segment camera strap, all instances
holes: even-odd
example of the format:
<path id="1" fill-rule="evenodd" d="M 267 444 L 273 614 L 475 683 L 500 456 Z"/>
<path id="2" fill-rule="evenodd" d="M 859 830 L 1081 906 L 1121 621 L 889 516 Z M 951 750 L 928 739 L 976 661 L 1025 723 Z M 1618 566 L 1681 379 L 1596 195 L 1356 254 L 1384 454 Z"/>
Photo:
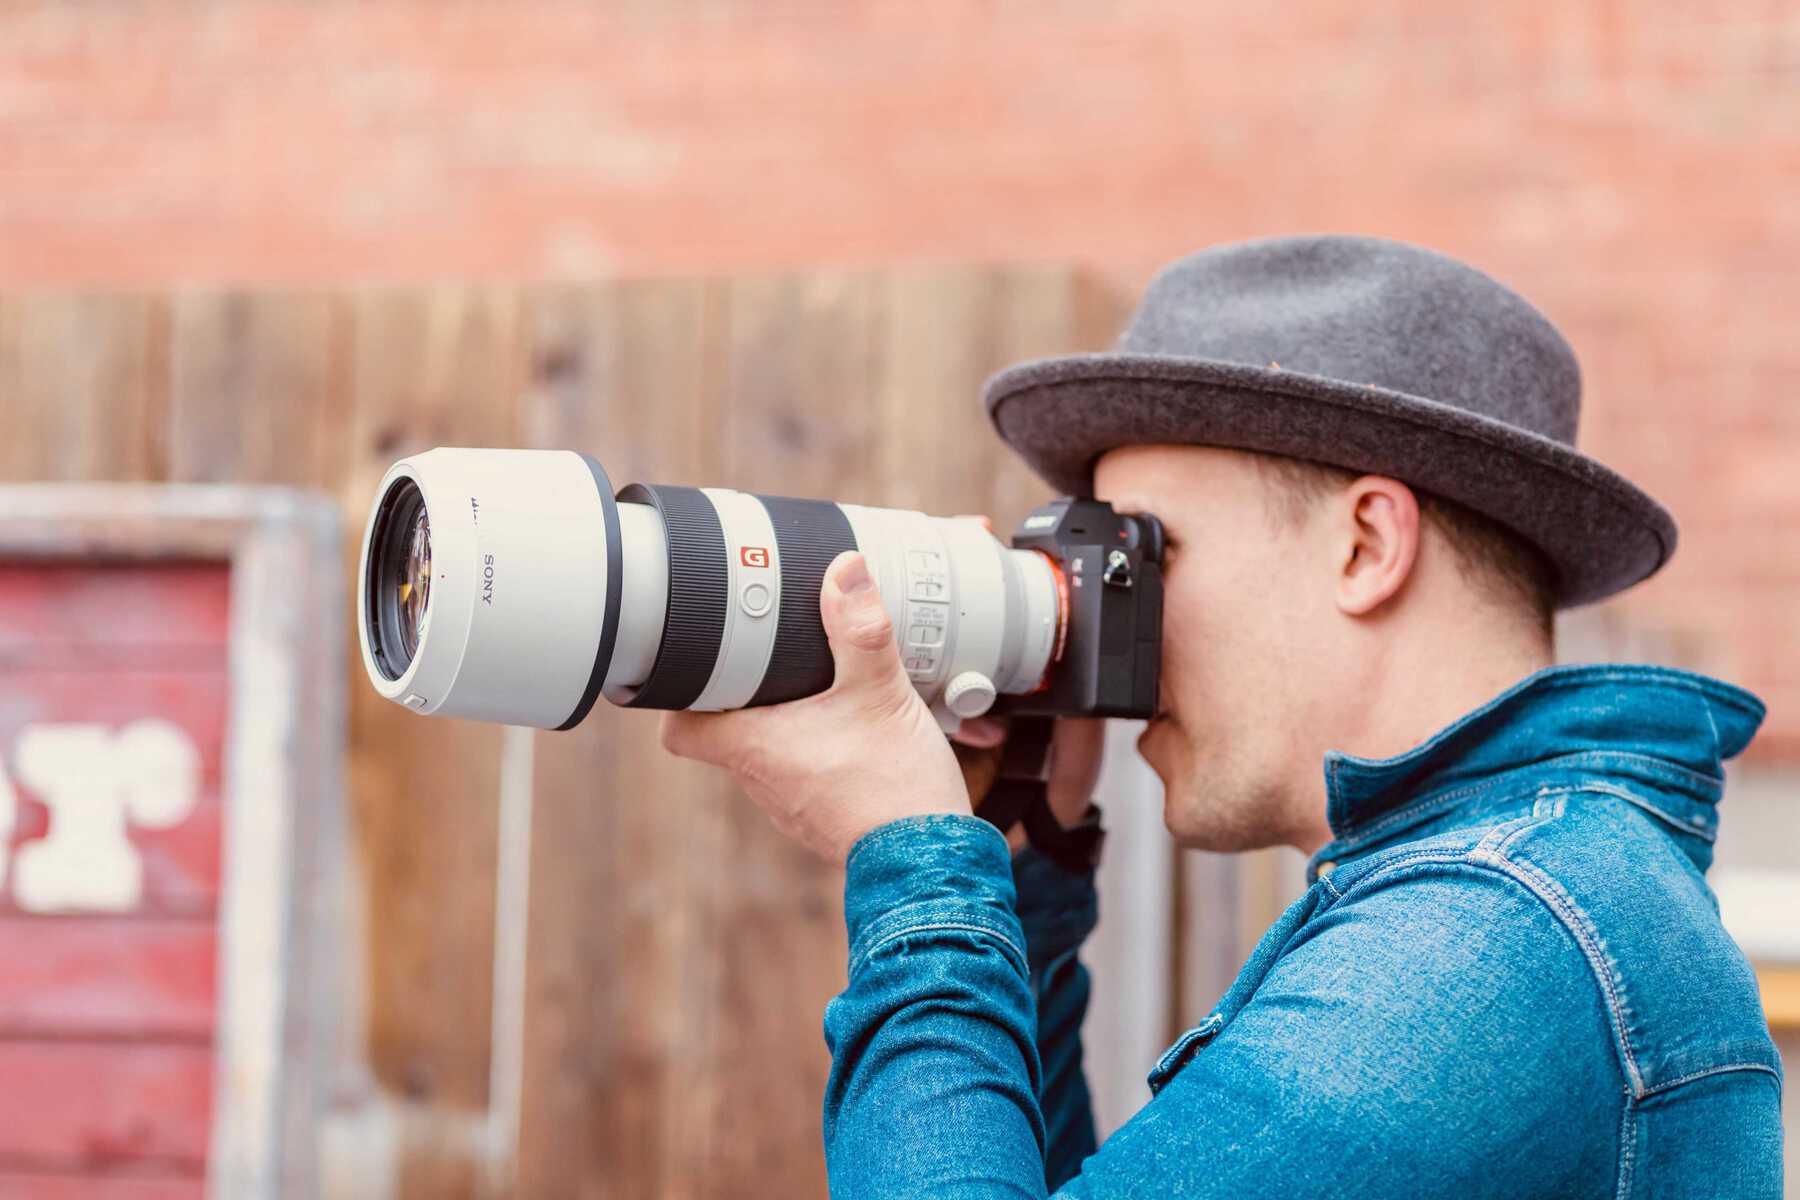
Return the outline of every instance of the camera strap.
<path id="1" fill-rule="evenodd" d="M 997 778 L 975 815 L 995 825 L 1004 834 L 1022 819 L 1029 844 L 1070 871 L 1083 872 L 1096 866 L 1105 831 L 1099 825 L 1100 809 L 1091 803 L 1076 826 L 1064 827 L 1049 806 L 1047 795 L 1048 762 L 1054 727 L 1054 717 L 1014 717 L 1011 722 Z"/>

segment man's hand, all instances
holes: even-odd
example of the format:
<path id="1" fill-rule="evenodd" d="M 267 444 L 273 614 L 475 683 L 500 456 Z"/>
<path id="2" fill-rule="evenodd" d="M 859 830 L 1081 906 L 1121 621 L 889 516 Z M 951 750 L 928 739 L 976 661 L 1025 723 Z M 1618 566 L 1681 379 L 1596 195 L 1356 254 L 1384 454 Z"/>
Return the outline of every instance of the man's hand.
<path id="1" fill-rule="evenodd" d="M 1105 722 L 1103 718 L 1060 718 L 1055 722 L 1047 774 L 1046 799 L 1053 815 L 1065 827 L 1076 825 L 1088 808 L 1103 761 Z M 971 801 L 978 806 L 996 779 L 1008 731 L 1006 718 L 987 716 L 964 721 L 959 731 L 952 735 Z M 1007 831 L 1007 839 L 1015 855 L 1028 843 L 1022 820 Z"/>
<path id="2" fill-rule="evenodd" d="M 841 864 L 862 834 L 898 818 L 929 813 L 971 813 L 970 802 L 956 758 L 937 723 L 905 674 L 889 617 L 861 554 L 846 551 L 830 563 L 820 593 L 821 618 L 835 659 L 835 680 L 827 691 L 783 704 L 716 713 L 681 710 L 664 713 L 661 742 L 671 753 L 725 767 L 782 832 L 834 864 Z"/>

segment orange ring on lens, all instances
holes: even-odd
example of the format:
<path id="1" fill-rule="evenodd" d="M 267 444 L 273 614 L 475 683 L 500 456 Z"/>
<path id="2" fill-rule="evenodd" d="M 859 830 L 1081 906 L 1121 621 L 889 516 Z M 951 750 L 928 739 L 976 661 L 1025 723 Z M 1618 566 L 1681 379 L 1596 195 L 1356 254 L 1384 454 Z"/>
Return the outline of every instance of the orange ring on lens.
<path id="1" fill-rule="evenodd" d="M 1060 563 L 1043 550 L 1034 548 L 1033 552 L 1039 554 L 1048 565 L 1056 585 L 1057 599 L 1057 630 L 1053 651 L 1037 684 L 1024 694 L 1030 695 L 1049 689 L 1053 666 L 1062 658 L 1065 648 L 1068 624 L 1069 602 L 1069 588 L 1066 576 Z"/>

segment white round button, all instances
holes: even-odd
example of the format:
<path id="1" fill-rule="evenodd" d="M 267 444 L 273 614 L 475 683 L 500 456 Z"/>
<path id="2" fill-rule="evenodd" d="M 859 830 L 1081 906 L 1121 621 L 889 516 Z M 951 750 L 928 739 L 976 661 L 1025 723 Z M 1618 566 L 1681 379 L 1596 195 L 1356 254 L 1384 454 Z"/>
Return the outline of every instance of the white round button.
<path id="1" fill-rule="evenodd" d="M 989 709 L 996 698 L 997 692 L 993 682 L 985 675 L 976 671 L 965 671 L 954 677 L 947 686 L 944 696 L 945 705 L 959 717 L 970 718 L 982 715 Z"/>
<path id="2" fill-rule="evenodd" d="M 772 598 L 770 590 L 764 583 L 753 582 L 745 586 L 741 594 L 741 606 L 748 615 L 759 618 L 770 610 Z"/>

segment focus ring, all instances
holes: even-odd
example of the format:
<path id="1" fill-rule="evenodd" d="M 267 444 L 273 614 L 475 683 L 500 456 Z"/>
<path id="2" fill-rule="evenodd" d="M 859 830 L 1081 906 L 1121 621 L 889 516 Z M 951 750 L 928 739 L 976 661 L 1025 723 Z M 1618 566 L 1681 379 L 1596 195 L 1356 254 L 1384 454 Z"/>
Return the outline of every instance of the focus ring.
<path id="1" fill-rule="evenodd" d="M 652 668 L 627 707 L 685 709 L 701 696 L 713 673 L 723 637 L 729 587 L 728 561 L 722 526 L 711 500 L 699 489 L 675 486 L 630 484 L 618 493 L 619 501 L 649 504 L 660 513 L 666 533 L 668 565 L 668 599 L 662 634 Z"/>
<path id="2" fill-rule="evenodd" d="M 777 631 L 770 659 L 761 684 L 748 704 L 756 706 L 783 702 L 827 690 L 835 677 L 834 662 L 820 616 L 820 597 L 826 569 L 839 553 L 859 549 L 849 522 L 839 505 L 826 501 L 758 495 L 775 530 L 781 578 Z"/>

